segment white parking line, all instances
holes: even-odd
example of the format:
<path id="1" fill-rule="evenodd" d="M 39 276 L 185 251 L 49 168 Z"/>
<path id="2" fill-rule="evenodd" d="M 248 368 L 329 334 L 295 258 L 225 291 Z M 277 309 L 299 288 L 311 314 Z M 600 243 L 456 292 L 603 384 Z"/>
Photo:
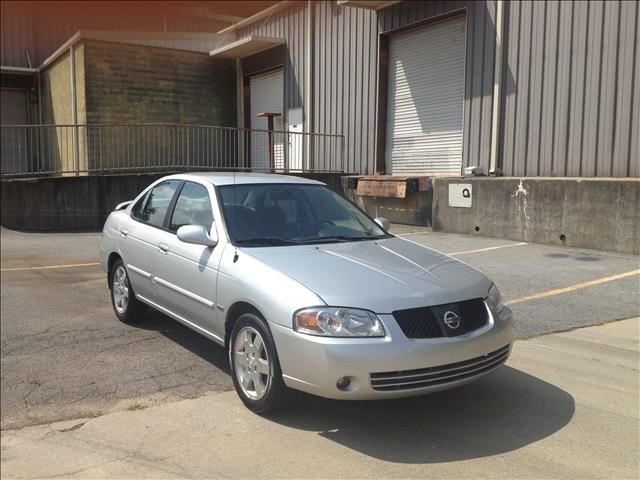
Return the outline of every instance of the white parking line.
<path id="1" fill-rule="evenodd" d="M 456 252 L 446 253 L 447 255 L 452 256 L 468 254 L 472 253 L 476 253 L 494 250 L 511 247 L 527 245 L 527 242 L 520 242 L 516 243 L 503 245 L 489 247 L 470 250 Z"/>
<path id="2" fill-rule="evenodd" d="M 73 268 L 101 265 L 99 262 L 92 262 L 94 263 L 72 264 L 61 265 L 41 266 L 28 267 L 10 268 L 4 268 L 0 269 L 0 272 L 15 271 L 39 270 L 48 269 Z"/>
<path id="3" fill-rule="evenodd" d="M 511 305 L 554 296 L 605 283 L 633 276 L 640 275 L 640 269 L 626 272 L 581 283 L 562 288 L 547 291 L 510 300 L 504 302 L 505 305 Z"/>

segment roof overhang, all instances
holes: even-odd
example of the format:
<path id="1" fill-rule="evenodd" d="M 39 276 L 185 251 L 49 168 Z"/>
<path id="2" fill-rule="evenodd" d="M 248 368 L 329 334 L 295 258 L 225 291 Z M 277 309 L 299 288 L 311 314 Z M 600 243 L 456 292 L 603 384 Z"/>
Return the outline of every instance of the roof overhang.
<path id="1" fill-rule="evenodd" d="M 210 56 L 221 58 L 233 58 L 237 59 L 246 57 L 269 49 L 281 45 L 285 44 L 285 38 L 256 36 L 251 35 L 221 47 L 215 49 L 210 52 Z"/>
<path id="2" fill-rule="evenodd" d="M 161 32 L 139 31 L 84 30 L 81 30 L 77 32 L 65 42 L 40 65 L 36 70 L 42 70 L 52 63 L 69 50 L 69 47 L 76 44 L 82 40 L 92 40 L 105 41 L 150 47 L 176 49 L 181 50 L 181 48 L 156 45 L 147 42 L 154 40 L 179 40 L 198 41 L 219 42 L 221 37 L 220 35 L 213 33 L 189 32 Z M 206 50 L 200 52 L 206 55 Z"/>
<path id="3" fill-rule="evenodd" d="M 217 33 L 226 33 L 231 32 L 243 27 L 251 24 L 259 20 L 264 19 L 269 17 L 276 12 L 288 6 L 294 2 L 289 0 L 285 0 L 278 3 L 251 16 L 241 20 L 239 22 L 232 24 L 232 25 L 221 30 Z"/>
<path id="4" fill-rule="evenodd" d="M 378 10 L 390 6 L 394 4 L 399 3 L 400 0 L 338 0 L 337 3 L 340 6 L 363 8 L 373 10 Z"/>

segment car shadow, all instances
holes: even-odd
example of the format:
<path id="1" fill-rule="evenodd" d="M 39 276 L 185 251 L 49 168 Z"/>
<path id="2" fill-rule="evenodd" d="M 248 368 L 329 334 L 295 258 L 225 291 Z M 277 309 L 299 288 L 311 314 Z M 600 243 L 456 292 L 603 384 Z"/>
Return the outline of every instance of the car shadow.
<path id="1" fill-rule="evenodd" d="M 179 322 L 153 309 L 149 308 L 145 314 L 145 318 L 141 321 L 135 324 L 135 328 L 150 331 L 156 331 L 170 340 L 176 343 L 185 349 L 197 355 L 201 358 L 228 375 L 230 375 L 229 367 L 225 349 L 216 343 L 200 334 L 190 329 Z"/>
<path id="2" fill-rule="evenodd" d="M 371 457 L 392 462 L 413 464 L 438 463 L 486 457 L 512 451 L 550 436 L 568 424 L 575 412 L 575 403 L 572 396 L 558 387 L 516 369 L 506 366 L 496 372 L 476 382 L 460 388 L 425 396 L 406 399 L 366 402 L 333 401 L 298 393 L 293 394 L 293 401 L 284 409 L 268 417 L 271 421 L 293 428 L 313 431 L 330 440 Z"/>
<path id="3" fill-rule="evenodd" d="M 291 390 L 291 402 L 281 410 L 265 417 L 270 421 L 292 428 L 315 432 L 327 439 L 371 457 L 397 463 L 418 464 L 438 463 L 486 457 L 512 451 L 551 436 L 569 423 L 575 412 L 575 401 L 569 393 L 545 381 L 508 366 L 504 366 L 495 372 L 471 384 L 451 390 L 413 398 L 370 402 L 330 400 Z M 143 322 L 136 324 L 137 328 L 158 332 L 206 361 L 226 374 L 230 374 L 225 351 L 211 341 L 163 314 L 149 309 Z"/>

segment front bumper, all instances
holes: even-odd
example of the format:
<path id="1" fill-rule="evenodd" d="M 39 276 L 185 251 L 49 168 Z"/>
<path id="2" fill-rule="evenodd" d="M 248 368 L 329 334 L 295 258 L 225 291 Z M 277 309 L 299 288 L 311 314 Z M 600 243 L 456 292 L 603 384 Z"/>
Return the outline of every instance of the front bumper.
<path id="1" fill-rule="evenodd" d="M 511 311 L 506 307 L 497 318 L 490 312 L 488 324 L 476 330 L 460 336 L 429 339 L 413 339 L 407 338 L 391 315 L 379 315 L 385 327 L 386 336 L 382 338 L 330 338 L 303 334 L 277 324 L 270 324 L 278 354 L 285 384 L 289 387 L 327 398 L 359 400 L 397 398 L 424 394 L 463 385 L 491 372 L 503 364 L 510 353 L 514 337 L 514 329 Z M 451 367 L 453 375 L 440 374 L 440 380 L 426 386 L 421 381 L 391 389 L 383 390 L 372 387 L 371 374 L 393 372 L 398 374 L 421 375 L 416 378 L 425 378 L 425 373 L 433 367 Z M 505 346 L 507 353 L 500 356 L 499 361 L 479 363 L 483 368 L 465 367 L 464 375 L 454 375 L 461 364 L 468 365 L 493 352 L 504 351 Z M 350 377 L 350 386 L 342 391 L 336 384 L 341 377 Z"/>

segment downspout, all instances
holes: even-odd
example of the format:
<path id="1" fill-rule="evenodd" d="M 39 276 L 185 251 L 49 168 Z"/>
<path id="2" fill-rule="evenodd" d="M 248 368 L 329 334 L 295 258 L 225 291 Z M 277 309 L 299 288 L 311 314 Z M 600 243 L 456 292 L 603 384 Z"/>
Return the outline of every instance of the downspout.
<path id="1" fill-rule="evenodd" d="M 78 143 L 77 111 L 76 79 L 75 58 L 74 48 L 73 44 L 69 46 L 70 64 L 71 103 L 72 129 L 72 137 L 73 143 L 72 147 L 73 151 L 73 162 L 76 175 L 79 175 L 79 166 Z"/>
<path id="2" fill-rule="evenodd" d="M 38 68 L 37 75 L 37 85 L 38 107 L 38 124 L 41 126 L 37 128 L 38 134 L 38 143 L 39 147 L 38 149 L 39 153 L 37 161 L 37 171 L 45 170 L 43 163 L 44 161 L 44 146 L 43 131 L 41 125 L 43 125 L 43 115 L 42 92 L 42 73 Z"/>
<path id="3" fill-rule="evenodd" d="M 497 165 L 499 132 L 500 126 L 501 90 L 502 71 L 503 59 L 503 41 L 504 19 L 504 0 L 496 0 L 496 42 L 494 68 L 494 78 L 493 99 L 491 136 L 490 159 L 490 166 L 489 173 L 495 173 Z"/>
<path id="4" fill-rule="evenodd" d="M 314 59 L 313 54 L 313 44 L 314 12 L 315 6 L 313 0 L 308 0 L 307 5 L 306 48 L 306 68 L 304 110 L 303 110 L 305 117 L 303 122 L 306 140 L 305 145 L 305 156 L 308 170 L 312 170 L 314 166 L 312 155 L 312 135 L 310 135 L 313 130 L 313 111 L 312 107 L 313 103 L 313 80 L 312 76 L 314 71 L 313 64 Z"/>
<path id="5" fill-rule="evenodd" d="M 237 167 L 245 167 L 245 136 L 248 135 L 244 129 L 246 127 L 244 123 L 245 118 L 244 107 L 244 83 L 242 63 L 242 59 L 237 57 L 235 61 L 236 73 L 236 88 L 237 108 L 236 112 L 237 118 L 238 152 L 237 160 L 238 164 Z"/>

